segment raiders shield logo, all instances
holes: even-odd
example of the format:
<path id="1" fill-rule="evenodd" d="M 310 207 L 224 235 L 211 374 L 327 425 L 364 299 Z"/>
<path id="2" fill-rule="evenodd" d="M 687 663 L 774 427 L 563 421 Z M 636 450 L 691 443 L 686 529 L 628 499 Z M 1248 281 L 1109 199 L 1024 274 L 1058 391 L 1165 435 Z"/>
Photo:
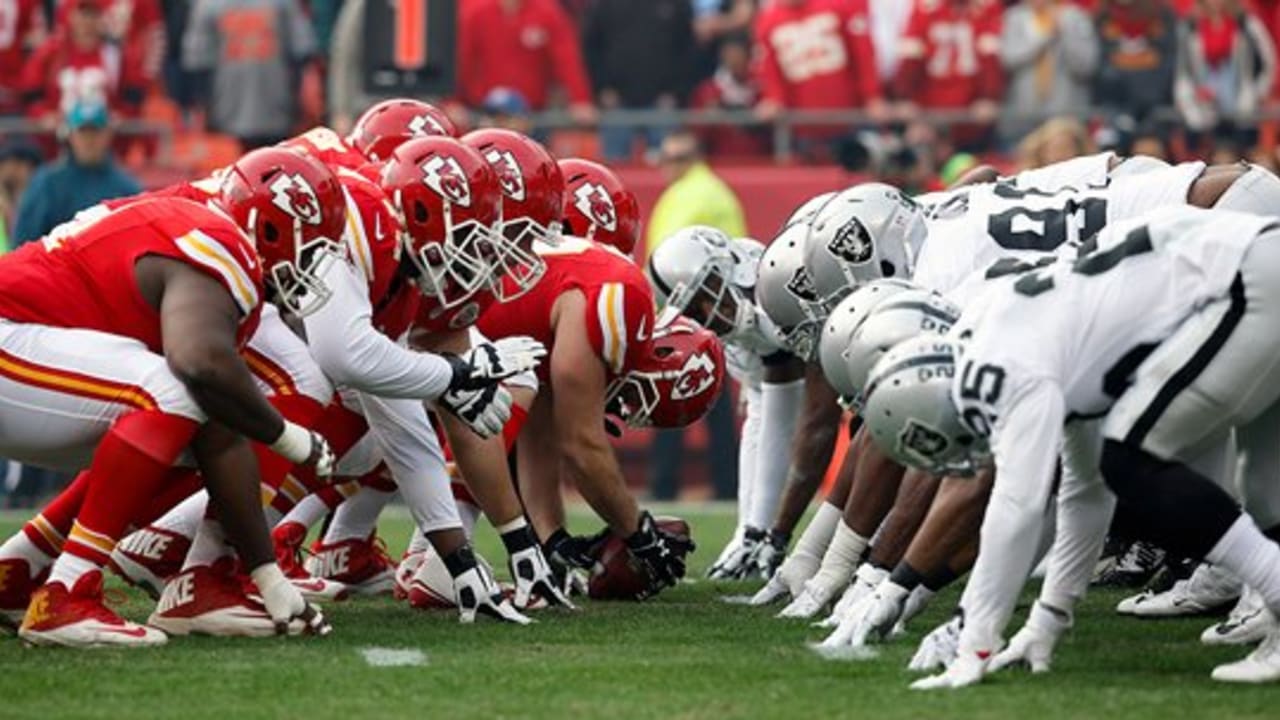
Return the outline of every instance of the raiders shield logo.
<path id="1" fill-rule="evenodd" d="M 672 400 L 682 400 L 696 396 L 709 389 L 715 382 L 715 365 L 711 358 L 705 353 L 697 353 L 688 358 L 680 371 L 673 385 L 671 396 Z"/>
<path id="2" fill-rule="evenodd" d="M 805 268 L 801 267 L 796 269 L 791 279 L 787 282 L 785 287 L 791 294 L 804 301 L 813 302 L 817 300 L 817 294 L 810 275 Z"/>
<path id="3" fill-rule="evenodd" d="M 900 436 L 900 443 L 903 448 L 918 457 L 928 460 L 932 460 L 947 450 L 949 443 L 945 436 L 933 429 L 912 419 L 906 426 Z"/>
<path id="4" fill-rule="evenodd" d="M 856 218 L 852 218 L 838 229 L 828 244 L 828 249 L 838 257 L 847 262 L 855 264 L 864 264 L 872 259 L 874 247 L 869 233 L 863 224 Z"/>
<path id="5" fill-rule="evenodd" d="M 448 156 L 434 155 L 421 166 L 424 176 L 424 183 L 442 197 L 451 202 L 468 208 L 471 203 L 471 190 L 465 174 L 456 159 Z"/>
<path id="6" fill-rule="evenodd" d="M 498 178 L 505 197 L 518 202 L 523 202 L 526 196 L 524 179 L 521 173 L 520 168 L 511 152 L 491 147 L 484 155 L 485 159 L 494 170 Z"/>
<path id="7" fill-rule="evenodd" d="M 408 124 L 408 128 L 410 132 L 414 137 L 425 136 L 447 136 L 449 134 L 441 124 L 434 118 L 426 114 L 413 117 Z"/>
<path id="8" fill-rule="evenodd" d="M 584 216 L 588 218 L 596 225 L 610 232 L 617 231 L 617 214 L 612 200 L 602 186 L 595 183 L 585 183 L 574 190 L 574 205 Z"/>
<path id="9" fill-rule="evenodd" d="M 322 219 L 320 205 L 314 189 L 298 173 L 282 174 L 271 183 L 269 188 L 272 192 L 272 203 L 286 213 L 295 218 L 310 225 L 319 225 Z"/>

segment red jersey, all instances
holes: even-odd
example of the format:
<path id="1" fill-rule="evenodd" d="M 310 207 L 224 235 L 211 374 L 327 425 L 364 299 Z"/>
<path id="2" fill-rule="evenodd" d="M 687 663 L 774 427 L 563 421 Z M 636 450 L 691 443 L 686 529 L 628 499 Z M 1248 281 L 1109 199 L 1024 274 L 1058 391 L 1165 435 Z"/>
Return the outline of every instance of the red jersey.
<path id="1" fill-rule="evenodd" d="M 591 103 L 591 94 L 576 28 L 556 0 L 524 0 L 514 13 L 508 13 L 500 0 L 467 0 L 459 9 L 458 34 L 458 57 L 467 59 L 458 66 L 458 91 L 465 103 L 473 107 L 481 106 L 488 92 L 498 87 L 508 87 L 520 92 L 534 110 L 545 108 L 551 86 L 555 81 L 564 86 L 571 103 Z"/>
<path id="2" fill-rule="evenodd" d="M 107 37 L 125 47 L 139 58 L 145 78 L 149 81 L 157 79 L 164 57 L 165 45 L 165 34 L 164 17 L 159 0 L 111 0 L 106 6 L 103 16 L 103 23 Z M 61 0 L 57 13 L 57 25 L 63 25 L 70 6 L 69 0 Z"/>
<path id="3" fill-rule="evenodd" d="M 488 337 L 496 339 L 518 335 L 528 335 L 544 343 L 550 352 L 554 339 L 551 314 L 554 303 L 564 292 L 580 290 L 586 297 L 586 310 L 583 318 L 590 343 L 612 376 L 622 375 L 649 351 L 654 320 L 654 301 L 651 288 L 641 270 L 628 258 L 610 247 L 577 238 L 564 238 L 558 247 L 537 246 L 547 266 L 545 275 L 529 292 L 509 302 L 492 304 L 480 318 L 478 327 Z M 548 363 L 541 363 L 538 371 L 545 379 Z"/>
<path id="4" fill-rule="evenodd" d="M 129 115 L 135 114 L 145 94 L 145 81 L 134 55 L 112 44 L 102 43 L 89 50 L 78 48 L 63 34 L 57 34 L 45 41 L 32 55 L 23 67 L 19 84 L 28 115 L 35 117 L 63 113 L 79 98 L 103 98 L 114 111 Z"/>
<path id="5" fill-rule="evenodd" d="M 999 43 L 1002 26 L 1002 6 L 995 0 L 918 0 L 899 44 L 901 63 L 897 72 L 895 94 L 928 108 L 962 108 L 978 100 L 999 100 L 1003 91 L 1003 75 L 999 55 Z"/>
<path id="6" fill-rule="evenodd" d="M 0 0 L 0 111 L 11 111 L 20 109 L 18 82 L 27 53 L 33 45 L 40 40 L 44 30 L 44 23 L 40 0 Z"/>
<path id="7" fill-rule="evenodd" d="M 295 149 L 313 157 L 335 170 L 341 168 L 356 170 L 367 164 L 368 160 L 334 131 L 326 127 L 319 126 L 279 143 L 280 147 Z"/>
<path id="8" fill-rule="evenodd" d="M 238 337 L 242 343 L 256 329 L 263 291 L 261 269 L 251 243 L 229 219 L 201 205 L 177 198 L 159 198 L 135 203 L 97 219 L 88 221 L 64 235 L 51 235 L 0 258 L 0 317 L 17 322 L 94 330 L 138 339 L 154 352 L 162 353 L 160 314 L 146 302 L 136 284 L 134 266 L 143 256 L 160 256 L 179 260 L 213 278 L 227 290 L 242 314 Z"/>
<path id="9" fill-rule="evenodd" d="M 805 0 L 797 5 L 775 2 L 762 9 L 755 22 L 755 33 L 759 54 L 757 67 L 762 96 L 789 108 L 813 109 L 857 107 L 882 96 L 871 39 L 865 0 Z"/>
<path id="10" fill-rule="evenodd" d="M 401 249 L 399 237 L 400 227 L 397 216 L 380 187 L 361 174 L 348 169 L 336 168 L 336 174 L 345 191 L 348 207 L 348 220 L 344 241 L 351 261 L 368 284 L 370 302 L 374 310 L 373 324 L 380 332 L 397 339 L 406 332 L 413 321 L 421 294 L 400 270 Z"/>

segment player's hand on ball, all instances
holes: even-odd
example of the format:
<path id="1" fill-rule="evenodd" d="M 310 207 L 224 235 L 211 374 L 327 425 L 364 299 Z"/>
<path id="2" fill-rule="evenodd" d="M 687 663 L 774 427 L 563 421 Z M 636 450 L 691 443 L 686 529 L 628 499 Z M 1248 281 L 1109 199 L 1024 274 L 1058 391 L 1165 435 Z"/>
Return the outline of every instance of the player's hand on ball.
<path id="1" fill-rule="evenodd" d="M 567 568 L 576 568 L 582 570 L 589 570 L 593 568 L 600 547 L 609 536 L 610 530 L 606 527 L 591 536 L 572 536 L 565 529 L 560 528 L 553 532 L 544 544 L 544 556 L 554 565 L 559 564 Z"/>
<path id="2" fill-rule="evenodd" d="M 1067 613 L 1045 605 L 1037 601 L 1033 606 L 1027 621 L 1023 627 L 1012 639 L 1007 648 L 993 658 L 988 671 L 994 672 L 1014 665 L 1021 665 L 1029 667 L 1032 673 L 1044 673 L 1050 670 L 1053 651 L 1058 640 L 1072 625 L 1072 617 Z"/>
<path id="3" fill-rule="evenodd" d="M 645 566 L 649 579 L 649 586 L 636 599 L 645 599 L 678 582 L 686 574 L 686 556 L 697 548 L 691 539 L 666 532 L 658 526 L 649 512 L 641 512 L 639 528 L 625 540 L 628 549 L 637 560 Z"/>

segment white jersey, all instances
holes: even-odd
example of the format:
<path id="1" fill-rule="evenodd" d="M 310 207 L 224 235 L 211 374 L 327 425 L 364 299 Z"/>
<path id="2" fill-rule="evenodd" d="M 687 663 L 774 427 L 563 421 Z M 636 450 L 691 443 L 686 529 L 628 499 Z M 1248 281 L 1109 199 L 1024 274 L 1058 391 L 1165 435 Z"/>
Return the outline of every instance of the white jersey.
<path id="1" fill-rule="evenodd" d="M 763 379 L 763 358 L 787 351 L 780 331 L 770 318 L 753 302 L 758 265 L 764 249 L 762 244 L 750 238 L 736 238 L 731 241 L 730 249 L 735 259 L 731 281 L 739 291 L 739 297 L 749 302 L 748 312 L 739 313 L 735 329 L 727 336 L 723 337 L 727 369 L 730 375 L 740 383 L 758 389 Z"/>
<path id="2" fill-rule="evenodd" d="M 1143 359 L 1200 308 L 1228 294 L 1250 243 L 1276 220 L 1254 215 L 1183 206 L 1107 227 L 1077 260 L 1061 259 L 1044 267 L 993 281 L 965 310 L 950 335 L 962 345 L 951 397 L 966 426 L 977 436 L 987 438 L 995 460 L 996 482 L 981 539 L 982 553 L 965 594 L 967 647 L 993 647 L 1010 615 L 1038 537 L 1037 519 L 1043 513 L 1066 435 L 1066 420 L 1102 416 L 1111 406 Z M 1089 467 L 1071 468 L 1076 473 L 1096 473 L 1096 461 Z"/>
<path id="3" fill-rule="evenodd" d="M 1133 218 L 1160 207 L 1185 205 L 1190 187 L 1203 172 L 1204 163 L 1189 163 L 1111 179 L 1098 156 L 1090 156 L 1084 165 L 1093 172 L 1051 173 L 1039 179 L 1077 177 L 1089 183 L 1046 189 L 1027 183 L 1022 173 L 1011 180 L 972 187 L 963 200 L 964 214 L 955 214 L 956 202 L 949 212 L 937 213 L 927 220 L 928 234 L 916 260 L 912 281 L 943 294 L 963 306 L 975 289 L 965 281 L 1003 256 L 1026 259 L 1063 251 L 1089 238 L 1106 226 Z M 1059 166 L 1050 166 L 1034 173 L 1049 172 Z"/>

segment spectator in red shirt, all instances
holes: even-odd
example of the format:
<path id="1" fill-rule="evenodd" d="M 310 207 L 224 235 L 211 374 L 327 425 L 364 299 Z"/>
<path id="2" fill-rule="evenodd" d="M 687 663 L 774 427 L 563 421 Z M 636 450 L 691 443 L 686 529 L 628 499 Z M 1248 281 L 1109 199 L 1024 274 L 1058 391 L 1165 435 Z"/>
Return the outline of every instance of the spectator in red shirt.
<path id="1" fill-rule="evenodd" d="M 20 81 L 23 102 L 30 116 L 40 118 L 52 127 L 63 112 L 68 111 L 77 101 L 104 100 L 114 111 L 125 117 L 136 115 L 145 93 L 145 83 L 139 62 L 131 52 L 106 41 L 103 25 L 103 12 L 107 0 L 69 0 L 71 4 L 65 20 L 25 63 Z"/>
<path id="2" fill-rule="evenodd" d="M 697 87 L 691 99 L 691 106 L 696 109 L 744 110 L 755 107 L 761 94 L 751 71 L 751 41 L 746 35 L 731 35 L 722 38 L 719 53 L 719 64 L 714 74 Z M 729 125 L 704 127 L 698 134 L 707 155 L 718 156 L 749 157 L 766 155 L 769 151 L 769 137 L 766 129 Z"/>
<path id="3" fill-rule="evenodd" d="M 576 29 L 556 0 L 469 0 L 460 7 L 458 46 L 458 87 L 463 101 L 472 108 L 479 107 L 491 90 L 500 87 L 511 88 L 527 99 L 534 111 L 546 108 L 554 81 L 563 86 L 568 98 L 570 112 L 578 122 L 593 123 L 596 117 Z"/>
<path id="4" fill-rule="evenodd" d="M 918 109 L 970 110 L 976 123 L 954 126 L 951 139 L 962 149 L 981 148 L 989 139 L 991 124 L 997 117 L 1003 89 L 1003 75 L 999 53 L 1003 7 L 995 0 L 916 0 L 916 5 L 900 43 L 900 64 L 895 82 L 895 96 L 904 100 L 900 111 L 904 117 L 918 117 Z"/>
<path id="5" fill-rule="evenodd" d="M 1175 73 L 1178 61 L 1177 15 L 1163 0 L 1102 0 L 1096 21 L 1102 49 L 1100 70 L 1095 82 L 1094 101 L 1113 113 L 1133 116 L 1141 121 L 1152 109 L 1172 105 Z"/>
<path id="6" fill-rule="evenodd" d="M 119 44 L 139 60 L 142 72 L 149 84 L 158 78 L 165 51 L 166 42 L 164 20 L 160 0 L 106 0 L 101 3 L 103 10 L 104 34 L 110 40 Z M 59 0 L 59 21 L 60 23 L 76 0 Z"/>
<path id="7" fill-rule="evenodd" d="M 831 109 L 864 108 L 875 120 L 887 117 L 887 111 L 877 73 L 865 0 L 778 0 L 760 11 L 754 24 L 758 54 L 758 72 L 762 98 L 756 107 L 757 116 L 766 121 L 774 120 L 784 109 Z M 828 139 L 845 133 L 847 128 L 802 128 L 798 134 L 807 139 Z"/>
<path id="8" fill-rule="evenodd" d="M 13 114 L 21 111 L 20 92 L 18 82 L 22 67 L 29 53 L 44 40 L 45 23 L 40 0 L 9 0 L 8 7 L 0 18 L 0 83 L 0 114 Z"/>

